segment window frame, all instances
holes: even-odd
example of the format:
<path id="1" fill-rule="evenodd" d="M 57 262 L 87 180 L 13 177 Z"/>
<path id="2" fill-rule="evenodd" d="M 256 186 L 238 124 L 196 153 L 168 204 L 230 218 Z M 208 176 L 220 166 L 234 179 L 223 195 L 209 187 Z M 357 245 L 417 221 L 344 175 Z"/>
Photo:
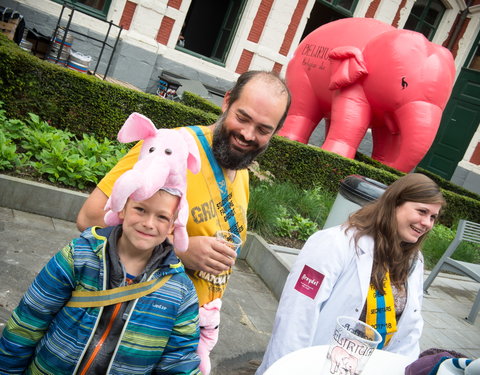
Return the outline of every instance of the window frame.
<path id="1" fill-rule="evenodd" d="M 421 12 L 420 16 L 413 14 L 412 10 L 416 3 L 412 7 L 403 28 L 405 29 L 405 27 L 412 17 L 416 22 L 415 29 L 406 29 L 419 32 L 425 35 L 421 31 L 422 27 L 427 26 L 431 32 L 431 34 L 427 39 L 432 42 L 438 30 L 448 8 L 441 0 L 426 0 L 426 4 Z M 428 14 L 429 9 L 431 9 L 431 4 L 435 2 L 440 4 L 443 8 L 439 16 L 436 20 L 436 24 L 432 24 L 424 20 Z"/>
<path id="2" fill-rule="evenodd" d="M 249 0 L 228 0 L 231 5 L 234 1 L 239 1 L 240 3 L 237 16 L 231 28 L 229 36 L 222 55 L 221 59 L 209 56 L 206 56 L 184 47 L 177 45 L 176 44 L 175 49 L 184 53 L 188 54 L 197 58 L 220 66 L 225 67 L 230 53 L 231 48 L 234 42 L 238 28 L 244 14 L 245 7 L 248 1 Z M 226 14 L 223 18 L 221 27 L 215 41 L 214 45 L 212 49 L 212 55 L 218 53 L 218 46 L 223 35 L 227 31 L 225 26 L 227 21 L 228 15 Z M 231 12 L 232 7 L 230 4 L 228 12 Z"/>
<path id="3" fill-rule="evenodd" d="M 343 0 L 332 0 L 331 2 L 324 0 L 316 0 L 316 2 L 319 2 L 326 6 L 331 8 L 345 16 L 349 17 L 353 17 L 355 9 L 356 9 L 359 0 L 352 0 L 352 4 L 350 9 L 345 8 L 342 6 L 337 4 Z"/>
<path id="4" fill-rule="evenodd" d="M 72 7 L 81 12 L 102 20 L 107 20 L 107 16 L 111 5 L 112 0 L 106 0 L 102 10 L 97 9 L 78 2 L 74 0 L 51 0 L 61 5 L 66 4 Z"/>

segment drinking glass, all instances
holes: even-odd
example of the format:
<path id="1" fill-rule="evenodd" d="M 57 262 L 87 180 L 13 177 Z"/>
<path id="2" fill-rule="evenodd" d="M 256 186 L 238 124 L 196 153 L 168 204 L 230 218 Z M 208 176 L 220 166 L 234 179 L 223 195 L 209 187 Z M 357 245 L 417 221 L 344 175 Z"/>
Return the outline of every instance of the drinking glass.
<path id="1" fill-rule="evenodd" d="M 330 345 L 328 350 L 327 357 L 322 374 L 349 375 L 357 375 L 361 374 L 371 355 L 382 339 L 381 335 L 372 327 L 363 322 L 351 317 L 345 316 L 338 316 L 336 325 Z"/>
<path id="2" fill-rule="evenodd" d="M 217 240 L 218 240 L 224 243 L 230 247 L 237 252 L 242 244 L 242 239 L 237 235 L 231 232 L 221 230 L 223 231 L 217 231 L 215 236 Z"/>

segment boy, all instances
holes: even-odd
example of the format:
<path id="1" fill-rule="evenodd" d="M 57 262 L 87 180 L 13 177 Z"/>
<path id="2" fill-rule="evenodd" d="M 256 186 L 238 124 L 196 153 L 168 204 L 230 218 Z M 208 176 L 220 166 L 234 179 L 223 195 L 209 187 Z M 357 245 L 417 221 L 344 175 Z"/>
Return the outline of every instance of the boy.
<path id="1" fill-rule="evenodd" d="M 198 300 L 193 286 L 167 237 L 173 228 L 181 194 L 179 190 L 164 187 L 147 199 L 139 202 L 129 199 L 118 215 L 123 222 L 117 226 L 104 228 L 93 227 L 86 230 L 52 258 L 35 279 L 9 320 L 0 340 L 0 373 L 85 374 L 124 374 L 128 373 L 199 374 L 199 359 L 195 352 L 199 339 L 198 316 Z"/>

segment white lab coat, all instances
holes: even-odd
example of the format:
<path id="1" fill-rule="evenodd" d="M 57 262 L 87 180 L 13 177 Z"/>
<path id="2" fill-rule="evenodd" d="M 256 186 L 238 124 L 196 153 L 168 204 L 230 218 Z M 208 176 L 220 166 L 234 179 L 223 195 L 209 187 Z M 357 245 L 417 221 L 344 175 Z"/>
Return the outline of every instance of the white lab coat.
<path id="1" fill-rule="evenodd" d="M 291 270 L 284 287 L 277 311 L 271 338 L 264 356 L 263 361 L 256 374 L 260 375 L 279 358 L 293 351 L 306 347 L 329 344 L 336 324 L 336 317 L 343 315 L 359 318 L 365 304 L 370 281 L 373 259 L 373 239 L 368 236 L 360 237 L 358 244 L 359 250 L 357 255 L 353 238 L 354 230 L 350 230 L 346 235 L 342 226 L 336 226 L 316 233 L 307 240 Z M 397 330 L 385 350 L 411 357 L 412 361 L 419 357 L 419 341 L 423 326 L 423 320 L 421 316 L 421 308 L 423 296 L 423 258 L 420 256 L 408 278 L 407 287 L 407 301 L 405 309 L 397 323 Z M 323 279 L 314 299 L 296 290 L 295 287 L 305 265 L 324 275 Z"/>

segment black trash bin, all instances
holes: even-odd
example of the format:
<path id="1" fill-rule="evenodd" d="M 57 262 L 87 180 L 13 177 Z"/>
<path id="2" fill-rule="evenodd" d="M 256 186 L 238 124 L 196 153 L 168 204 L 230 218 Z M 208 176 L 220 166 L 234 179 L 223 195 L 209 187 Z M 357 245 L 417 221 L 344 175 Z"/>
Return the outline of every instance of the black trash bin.
<path id="1" fill-rule="evenodd" d="M 381 196 L 387 187 L 386 185 L 372 179 L 358 175 L 350 175 L 340 181 L 340 185 L 339 192 L 331 209 L 323 228 L 324 229 L 344 223 L 348 218 L 349 215 L 357 210 L 367 203 L 371 202 Z"/>

